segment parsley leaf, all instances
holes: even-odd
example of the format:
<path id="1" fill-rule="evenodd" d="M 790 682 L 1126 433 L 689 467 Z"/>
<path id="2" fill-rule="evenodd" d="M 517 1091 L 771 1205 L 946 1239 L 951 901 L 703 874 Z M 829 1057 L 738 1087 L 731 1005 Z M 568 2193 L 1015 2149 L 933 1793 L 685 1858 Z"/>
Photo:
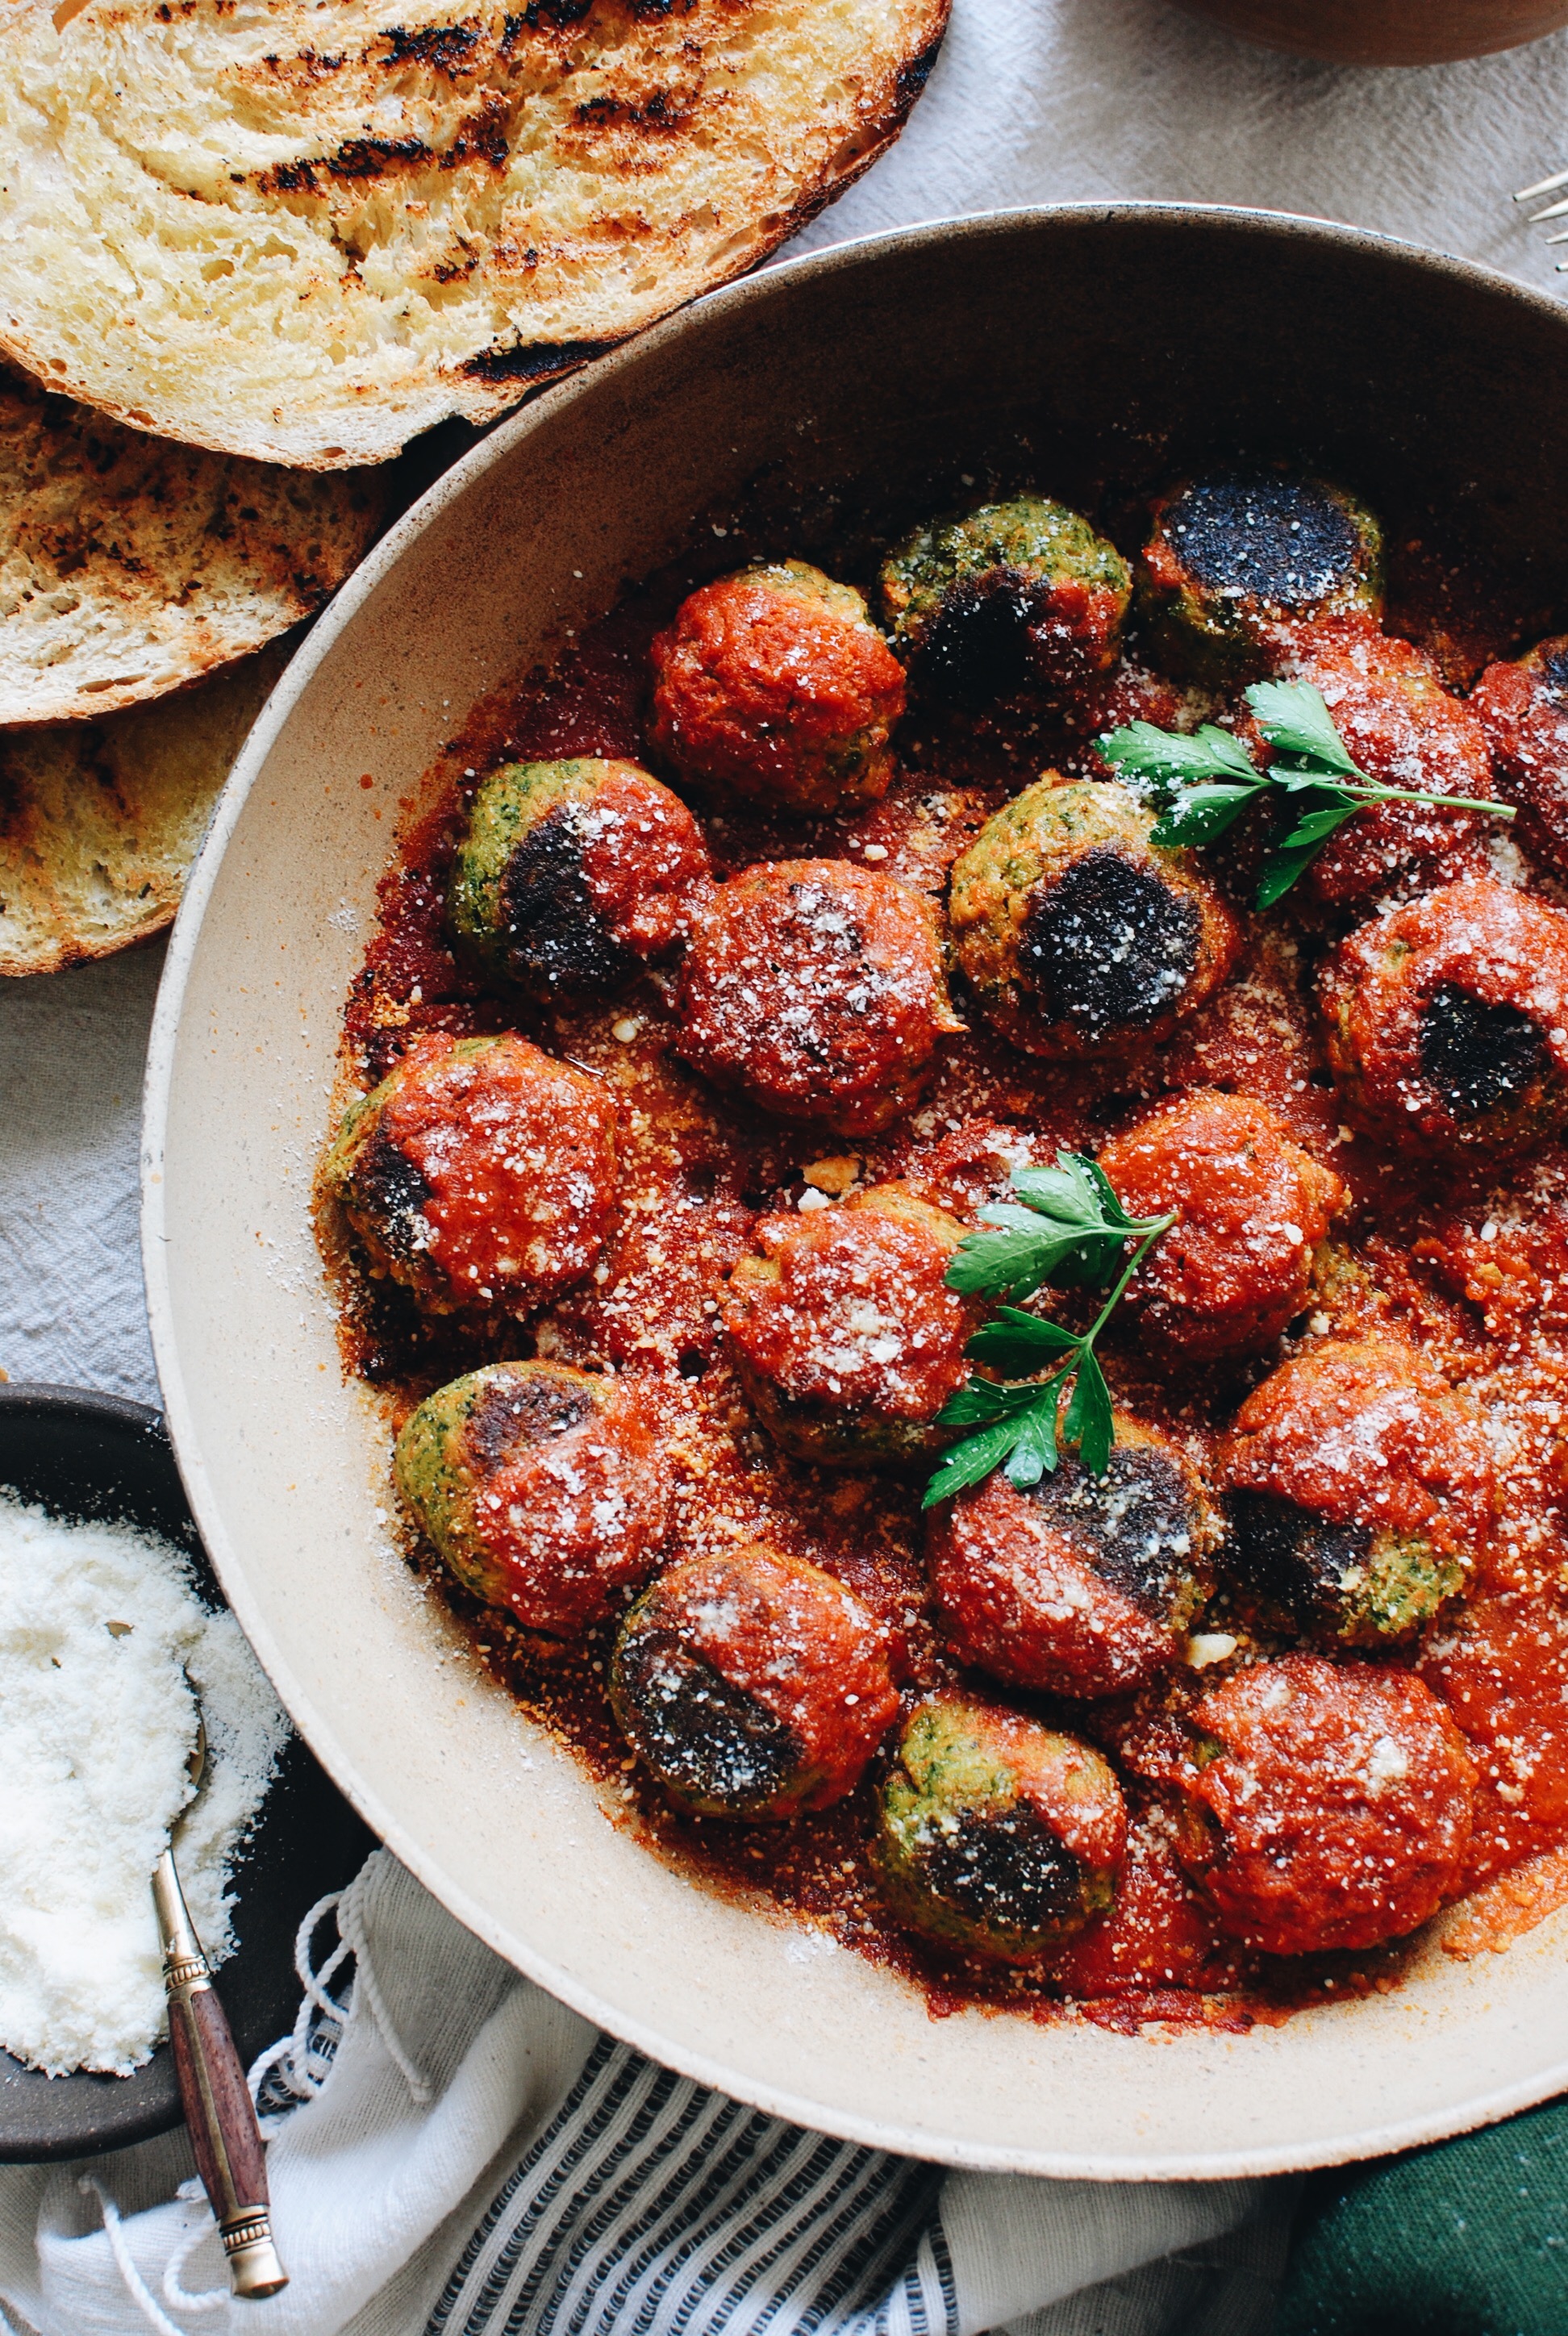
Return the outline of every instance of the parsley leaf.
<path id="1" fill-rule="evenodd" d="M 1264 740 L 1272 747 L 1318 769 L 1319 773 L 1335 774 L 1354 780 L 1362 777 L 1334 725 L 1328 706 L 1319 691 L 1310 684 L 1263 682 L 1250 686 L 1245 695 Z"/>

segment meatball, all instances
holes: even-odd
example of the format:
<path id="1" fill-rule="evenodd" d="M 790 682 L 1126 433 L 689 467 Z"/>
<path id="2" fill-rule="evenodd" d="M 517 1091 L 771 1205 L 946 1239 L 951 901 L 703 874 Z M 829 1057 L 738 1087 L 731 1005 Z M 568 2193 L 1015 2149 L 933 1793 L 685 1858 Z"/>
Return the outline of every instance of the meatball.
<path id="1" fill-rule="evenodd" d="M 1058 502 L 1027 493 L 1003 503 L 984 504 L 959 518 L 918 530 L 891 552 L 880 574 L 881 609 L 899 654 L 912 663 L 923 688 L 932 696 L 974 711 L 1029 684 L 1067 690 L 1108 670 L 1115 661 L 1131 591 L 1131 577 L 1119 553 L 1081 517 Z"/>
<path id="2" fill-rule="evenodd" d="M 1239 1582 L 1303 1632 L 1344 1646 L 1375 1648 L 1411 1638 L 1457 1591 L 1489 1539 L 1494 1503 L 1493 1466 L 1485 1430 L 1466 1402 L 1409 1349 L 1388 1340 L 1328 1342 L 1289 1361 L 1255 1389 L 1236 1416 L 1222 1458 L 1229 1524 L 1225 1551 L 1226 1568 Z"/>
<path id="3" fill-rule="evenodd" d="M 1182 482 L 1156 501 L 1139 578 L 1139 597 L 1156 653 L 1178 672 L 1213 684 L 1251 679 L 1272 669 L 1282 644 L 1300 622 L 1353 611 L 1375 621 L 1382 607 L 1382 533 L 1374 517 L 1341 490 L 1318 479 L 1232 469 Z"/>
<path id="4" fill-rule="evenodd" d="M 706 842 L 690 812 L 674 794 L 630 762 L 579 758 L 505 765 L 483 779 L 469 814 L 448 891 L 448 920 L 454 934 L 472 947 L 491 974 L 542 1000 L 607 995 L 626 985 L 645 960 L 671 953 L 685 932 L 690 896 L 711 875 Z"/>
<path id="5" fill-rule="evenodd" d="M 757 866 L 718 887 L 696 920 L 679 978 L 677 1051 L 703 1075 L 786 1119 L 816 1121 L 844 1135 L 877 1134 L 911 1108 L 933 1068 L 938 1038 L 963 1028 L 948 1002 L 936 919 L 926 900 L 893 880 L 837 861 L 792 861 Z"/>
<path id="6" fill-rule="evenodd" d="M 1419 1679 L 1400 1669 L 1297 1653 L 1243 1670 L 1202 1699 L 1193 1715 L 1199 1737 L 1176 1839 L 1182 1860 L 1207 1892 L 1223 1928 L 1250 1946 L 1273 1955 L 1365 1948 L 1407 1934 L 1431 1915 L 1457 1885 L 1470 1834 L 1475 1773 L 1462 1736 L 1442 1704 Z"/>
<path id="7" fill-rule="evenodd" d="M 932 1696 L 909 1718 L 883 1788 L 875 1856 L 885 1897 L 904 1922 L 946 1947 L 1013 1964 L 1027 1964 L 1107 1911 L 1125 1847 L 1126 1813 L 1115 1776 L 1102 1757 L 1086 1744 L 955 1691 Z"/>
<path id="8" fill-rule="evenodd" d="M 983 1012 L 1003 1036 L 1026 1052 L 1053 1058 L 1108 1053 L 1166 1036 L 1221 986 L 1235 961 L 1241 940 L 1234 917 L 1188 852 L 1161 850 L 1148 841 L 1155 817 L 1120 785 L 1110 782 L 1062 784 L 1049 774 L 994 814 L 954 867 L 949 913 L 958 960 Z"/>
<path id="9" fill-rule="evenodd" d="M 1185 1633 L 1206 1601 L 1210 1586 L 1206 1559 L 1217 1538 L 1215 1522 L 1197 1474 L 1175 1445 L 1156 1431 L 1117 1411 L 1115 1443 L 1105 1475 L 1097 1478 L 1070 1456 L 1027 1491 L 1016 1488 L 999 1470 L 931 1517 L 927 1545 L 932 1586 L 949 1642 L 959 1659 L 1014 1685 L 1082 1698 L 1119 1694 L 1144 1682 L 1180 1658 Z"/>
<path id="10" fill-rule="evenodd" d="M 1303 1152 L 1270 1106 L 1242 1096 L 1202 1091 L 1160 1105 L 1102 1150 L 1100 1165 L 1130 1215 L 1145 1221 L 1175 1210 L 1178 1221 L 1153 1249 L 1127 1293 L 1125 1312 L 1140 1331 L 1144 1353 L 1174 1362 L 1259 1350 L 1272 1343 L 1311 1299 L 1315 1257 L 1348 1197 L 1340 1178 Z"/>
<path id="11" fill-rule="evenodd" d="M 608 1614 L 616 1588 L 642 1580 L 652 1568 L 667 1533 L 671 1483 L 648 1395 L 638 1385 L 539 1360 L 492 1364 L 443 1387 L 416 1407 L 397 1440 L 394 1470 L 399 1491 L 424 1532 L 457 1580 L 489 1605 L 509 1608 L 527 1629 L 551 1639 L 574 1639 Z"/>
<path id="12" fill-rule="evenodd" d="M 618 1724 L 651 1771 L 675 1797 L 700 1815 L 775 1821 L 826 1807 L 852 1791 L 899 1709 L 884 1632 L 861 1601 L 837 1580 L 810 1562 L 755 1544 L 723 1556 L 688 1558 L 664 1572 L 640 1597 L 621 1625 L 611 1664 L 609 1695 Z"/>
<path id="13" fill-rule="evenodd" d="M 1568 635 L 1545 640 L 1517 662 L 1494 663 L 1483 674 L 1468 702 L 1487 739 L 1500 794 L 1519 809 L 1515 832 L 1521 843 L 1560 876 L 1568 876 Z"/>
<path id="14" fill-rule="evenodd" d="M 891 776 L 891 735 L 906 703 L 903 670 L 870 619 L 862 595 L 799 560 L 731 574 L 692 593 L 651 647 L 653 693 L 648 735 L 651 745 L 677 774 L 719 799 L 736 798 L 796 813 L 827 813 L 880 798 Z"/>
<path id="15" fill-rule="evenodd" d="M 363 1242 L 373 1273 L 407 1284 L 419 1306 L 436 1314 L 491 1304 L 524 1315 L 580 1280 L 591 1268 L 610 1227 L 616 1202 L 617 1105 L 599 1080 L 555 1059 L 517 1036 L 463 1040 L 423 1039 L 381 1085 L 350 1108 L 323 1164 L 323 1186 Z"/>
<path id="16" fill-rule="evenodd" d="M 803 1459 L 833 1465 L 871 1465 L 934 1452 L 948 1439 L 930 1424 L 967 1375 L 963 1346 L 981 1318 L 979 1309 L 947 1288 L 943 1277 L 966 1228 L 899 1183 L 861 1191 L 837 1210 L 764 1219 L 755 1235 L 762 1255 L 742 1258 L 732 1273 L 725 1310 L 726 1328 L 743 1382 L 770 1432 L 784 1449 Z"/>
<path id="17" fill-rule="evenodd" d="M 1488 878 L 1456 884 L 1393 909 L 1351 933 L 1324 970 L 1320 986 L 1330 1062 L 1348 1114 L 1387 1144 L 1498 1153 L 1534 1146 L 1557 1129 L 1568 1114 L 1568 912 Z"/>

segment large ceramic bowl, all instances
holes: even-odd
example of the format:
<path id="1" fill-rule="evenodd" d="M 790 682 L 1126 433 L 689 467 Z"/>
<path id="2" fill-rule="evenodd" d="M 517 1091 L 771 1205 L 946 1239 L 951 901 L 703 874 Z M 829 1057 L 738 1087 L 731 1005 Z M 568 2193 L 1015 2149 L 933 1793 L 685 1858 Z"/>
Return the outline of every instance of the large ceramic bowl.
<path id="1" fill-rule="evenodd" d="M 1237 2036 L 1199 2031 L 1156 2039 L 970 2013 L 935 2021 L 905 1984 L 808 1933 L 703 1892 L 611 1826 L 589 1780 L 485 1677 L 388 1542 L 383 1431 L 339 1368 L 332 1311 L 307 1222 L 310 1172 L 326 1131 L 339 1012 L 393 848 L 395 808 L 478 696 L 687 544 L 761 478 L 814 512 L 848 482 L 858 497 L 1020 438 L 1037 478 L 1086 494 L 1208 453 L 1305 453 L 1378 501 L 1398 524 L 1504 546 L 1546 605 L 1568 584 L 1568 315 L 1494 277 L 1352 231 L 1251 214 L 1136 207 L 1010 213 L 830 250 L 711 297 L 509 421 L 435 487 L 387 538 L 298 656 L 242 754 L 177 925 L 151 1046 L 144 1257 L 167 1414 L 193 1505 L 225 1591 L 303 1734 L 369 1822 L 459 1919 L 560 1998 L 660 2059 L 771 2111 L 878 2146 L 980 2166 L 1086 2176 L 1213 2175 L 1326 2163 L 1454 2132 L 1568 2086 L 1567 1917 L 1549 1922 L 1502 1956 L 1460 1964 L 1432 1946 L 1402 1991 Z"/>

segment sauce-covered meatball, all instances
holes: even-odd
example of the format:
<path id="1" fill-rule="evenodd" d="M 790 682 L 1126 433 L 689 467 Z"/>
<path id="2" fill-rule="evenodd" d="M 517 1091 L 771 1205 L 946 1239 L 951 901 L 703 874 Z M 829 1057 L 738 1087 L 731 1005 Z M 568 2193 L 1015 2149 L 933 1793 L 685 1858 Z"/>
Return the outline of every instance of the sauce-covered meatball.
<path id="1" fill-rule="evenodd" d="M 684 778 L 720 799 L 734 797 L 788 811 L 823 813 L 877 799 L 885 792 L 891 774 L 891 735 L 905 706 L 903 670 L 870 619 L 862 595 L 803 562 L 792 560 L 742 571 L 699 589 L 683 603 L 674 621 L 651 645 L 653 691 L 648 736 L 656 753 Z"/>
<path id="2" fill-rule="evenodd" d="M 1013 1964 L 1031 1961 L 1109 1909 L 1127 1837 L 1125 1804 L 1115 1774 L 1094 1748 L 1024 1717 L 951 1691 L 934 1696 L 911 1715 L 884 1786 L 875 1855 L 883 1892 L 893 1911 L 913 1929 L 948 1948 Z"/>
<path id="3" fill-rule="evenodd" d="M 1568 875 L 1568 635 L 1544 640 L 1518 661 L 1495 663 L 1484 672 L 1468 702 L 1490 746 L 1499 794 L 1519 809 L 1515 832 L 1521 843 L 1560 876 Z"/>
<path id="4" fill-rule="evenodd" d="M 1483 879 L 1453 885 L 1393 909 L 1351 933 L 1325 969 L 1321 983 L 1329 1059 L 1348 1114 L 1387 1144 L 1501 1153 L 1528 1147 L 1553 1133 L 1568 1114 L 1568 912 L 1494 881 Z"/>
<path id="5" fill-rule="evenodd" d="M 1293 1654 L 1236 1674 L 1199 1703 L 1193 1716 L 1198 1737 L 1177 1843 L 1183 1863 L 1204 1887 L 1225 1930 L 1257 1950 L 1283 1956 L 1334 1949 L 1361 1950 L 1406 1934 L 1429 1917 L 1457 1885 L 1470 1834 L 1475 1772 L 1458 1728 L 1420 1679 L 1392 1668 Z"/>
<path id="6" fill-rule="evenodd" d="M 573 1639 L 609 1613 L 616 1588 L 640 1581 L 653 1568 L 667 1531 L 671 1485 L 648 1397 L 638 1385 L 543 1361 L 489 1365 L 436 1391 L 414 1410 L 397 1440 L 394 1474 L 404 1499 L 453 1576 L 488 1604 L 510 1609 L 528 1630 L 553 1639 Z"/>
<path id="7" fill-rule="evenodd" d="M 1209 1594 L 1207 1559 L 1217 1537 L 1215 1521 L 1194 1468 L 1166 1436 L 1119 1412 L 1105 1475 L 1096 1477 L 1068 1455 L 1030 1489 L 1019 1491 L 999 1471 L 932 1515 L 928 1547 L 931 1582 L 947 1639 L 959 1659 L 1014 1685 L 1082 1698 L 1118 1694 L 1137 1686 L 1179 1659 L 1185 1633 Z"/>
<path id="8" fill-rule="evenodd" d="M 1318 688 L 1355 764 L 1371 778 L 1390 786 L 1488 801 L 1495 794 L 1490 754 L 1479 720 L 1468 706 L 1448 695 L 1432 661 L 1410 643 L 1384 635 L 1360 620 L 1345 620 L 1306 630 L 1281 668 L 1285 675 Z M 1381 803 L 1362 810 L 1330 836 L 1300 881 L 1305 896 L 1330 911 L 1425 890 L 1483 871 L 1495 822 L 1485 813 L 1424 803 Z"/>
<path id="9" fill-rule="evenodd" d="M 1149 841 L 1155 816 L 1117 784 L 1091 782 L 1062 786 L 1049 774 L 996 813 L 953 869 L 950 916 L 959 963 L 987 1017 L 1010 1042 L 1030 1054 L 1056 1057 L 1092 1056 L 1166 1036 L 1221 987 L 1240 948 L 1237 921 L 1189 852 L 1161 850 Z"/>
<path id="10" fill-rule="evenodd" d="M 1489 1538 L 1494 1502 L 1493 1465 L 1485 1430 L 1469 1406 L 1409 1349 L 1391 1340 L 1328 1341 L 1286 1363 L 1250 1396 L 1233 1423 L 1222 1460 L 1229 1520 L 1224 1562 L 1232 1576 L 1301 1630 L 1344 1645 L 1370 1648 L 1407 1639 L 1459 1591 Z"/>
<path id="11" fill-rule="evenodd" d="M 784 1820 L 826 1807 L 852 1791 L 899 1709 L 884 1632 L 861 1601 L 833 1577 L 810 1563 L 755 1543 L 728 1555 L 685 1559 L 660 1576 L 637 1601 L 618 1637 L 610 1674 L 609 1694 L 618 1724 L 647 1766 L 674 1796 L 699 1814 L 752 1820 Z"/>
<path id="12" fill-rule="evenodd" d="M 1282 644 L 1300 622 L 1355 610 L 1374 620 L 1381 609 L 1381 532 L 1374 517 L 1341 490 L 1318 479 L 1232 469 L 1182 482 L 1155 501 L 1139 580 L 1139 596 L 1155 649 L 1179 672 L 1212 683 L 1249 679 L 1273 669 Z"/>
<path id="13" fill-rule="evenodd" d="M 615 1212 L 617 1110 L 613 1094 L 599 1080 L 551 1057 L 525 1039 L 506 1035 L 463 1041 L 420 1040 L 385 1082 L 350 1108 L 323 1164 L 323 1185 L 362 1241 L 374 1276 L 389 1276 L 407 1285 L 423 1309 L 438 1313 L 490 1305 L 525 1314 L 572 1286 L 590 1270 Z"/>
<path id="14" fill-rule="evenodd" d="M 1163 1104 L 1103 1149 L 1099 1163 L 1130 1216 L 1145 1221 L 1174 1211 L 1178 1221 L 1155 1245 L 1126 1294 L 1126 1314 L 1141 1327 L 1144 1351 L 1155 1362 L 1255 1351 L 1271 1344 L 1310 1301 L 1315 1258 L 1348 1195 L 1339 1178 L 1304 1153 L 1270 1106 L 1242 1096 L 1203 1091 Z"/>
<path id="15" fill-rule="evenodd" d="M 945 1286 L 944 1275 L 966 1228 L 901 1185 L 891 1184 L 860 1192 L 837 1210 L 763 1219 L 755 1233 L 761 1254 L 740 1260 L 732 1274 L 725 1308 L 726 1327 L 744 1384 L 777 1443 L 800 1458 L 829 1464 L 872 1465 L 935 1451 L 946 1439 L 929 1424 L 967 1376 L 963 1345 L 979 1319 L 979 1309 Z"/>
<path id="16" fill-rule="evenodd" d="M 975 710 L 1030 685 L 1068 689 L 1108 670 L 1115 660 L 1131 590 L 1130 574 L 1119 553 L 1081 517 L 1063 505 L 1034 494 L 981 506 L 960 518 L 918 530 L 891 551 L 880 574 L 881 609 L 899 654 L 912 662 L 923 688 L 933 697 Z"/>
<path id="17" fill-rule="evenodd" d="M 679 978 L 677 1052 L 717 1085 L 735 1089 L 782 1118 L 817 1121 L 843 1134 L 879 1133 L 911 1106 L 933 1067 L 938 1038 L 962 1028 L 947 998 L 936 920 L 926 900 L 893 880 L 835 861 L 792 861 L 757 866 L 717 887 L 696 921 Z"/>
<path id="18" fill-rule="evenodd" d="M 472 947 L 492 974 L 543 1000 L 605 995 L 625 985 L 645 961 L 669 954 L 685 933 L 691 894 L 710 877 L 707 849 L 695 818 L 677 796 L 630 762 L 579 758 L 506 765 L 488 774 L 474 796 L 448 891 L 448 919 L 454 934 Z"/>

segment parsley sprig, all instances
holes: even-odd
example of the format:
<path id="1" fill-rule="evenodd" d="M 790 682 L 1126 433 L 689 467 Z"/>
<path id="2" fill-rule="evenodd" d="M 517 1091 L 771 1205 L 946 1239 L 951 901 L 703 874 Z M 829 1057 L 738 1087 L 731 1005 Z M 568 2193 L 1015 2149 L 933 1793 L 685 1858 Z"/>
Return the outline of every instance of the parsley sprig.
<path id="1" fill-rule="evenodd" d="M 1209 723 L 1190 735 L 1167 733 L 1143 720 L 1105 735 L 1098 742 L 1099 754 L 1123 775 L 1145 782 L 1163 809 L 1151 840 L 1165 847 L 1204 845 L 1220 837 L 1253 801 L 1278 789 L 1298 797 L 1296 823 L 1274 849 L 1264 865 L 1256 899 L 1260 910 L 1272 906 L 1291 887 L 1334 832 L 1369 803 L 1398 801 L 1477 811 L 1508 821 L 1514 817 L 1513 807 L 1495 802 L 1388 786 L 1360 771 L 1343 743 L 1320 693 L 1310 684 L 1262 682 L 1244 693 L 1264 739 L 1279 758 L 1261 773 L 1234 735 Z"/>
<path id="2" fill-rule="evenodd" d="M 1175 1221 L 1174 1212 L 1147 1220 L 1131 1219 L 1096 1161 L 1060 1151 L 1055 1167 L 1015 1169 L 1010 1181 L 1021 1204 L 999 1203 L 979 1212 L 986 1230 L 967 1235 L 947 1270 L 946 1282 L 957 1291 L 1017 1300 L 1044 1287 L 1109 1289 L 1092 1327 L 1081 1335 L 1008 1302 L 968 1340 L 966 1354 L 1003 1371 L 1047 1375 L 995 1380 L 975 1375 L 946 1403 L 935 1424 L 974 1430 L 948 1449 L 925 1494 L 928 1508 L 1004 1465 L 1010 1483 L 1026 1489 L 1058 1465 L 1058 1406 L 1069 1381 L 1073 1389 L 1059 1432 L 1093 1475 L 1104 1475 L 1114 1442 L 1113 1403 L 1094 1346 L 1149 1249 Z"/>

